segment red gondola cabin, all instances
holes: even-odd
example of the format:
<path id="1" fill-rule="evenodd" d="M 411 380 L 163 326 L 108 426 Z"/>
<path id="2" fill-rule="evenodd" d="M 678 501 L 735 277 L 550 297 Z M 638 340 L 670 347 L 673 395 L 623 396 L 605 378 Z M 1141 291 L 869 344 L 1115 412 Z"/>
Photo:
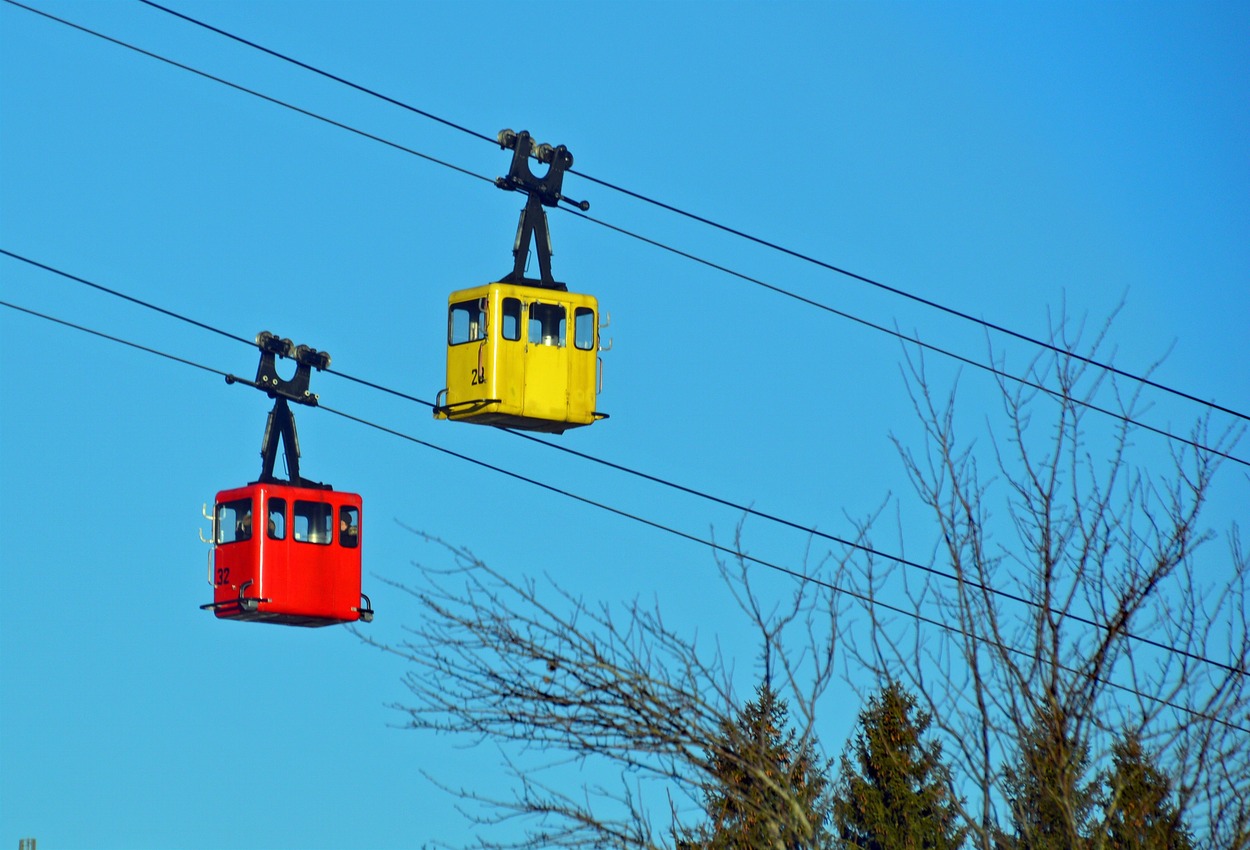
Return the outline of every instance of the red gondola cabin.
<path id="1" fill-rule="evenodd" d="M 218 618 L 265 622 L 299 626 L 324 626 L 373 618 L 369 602 L 361 593 L 361 497 L 355 494 L 274 482 L 259 482 L 217 493 L 213 522 L 213 554 L 211 583 L 214 587 L 214 602 L 210 606 Z"/>

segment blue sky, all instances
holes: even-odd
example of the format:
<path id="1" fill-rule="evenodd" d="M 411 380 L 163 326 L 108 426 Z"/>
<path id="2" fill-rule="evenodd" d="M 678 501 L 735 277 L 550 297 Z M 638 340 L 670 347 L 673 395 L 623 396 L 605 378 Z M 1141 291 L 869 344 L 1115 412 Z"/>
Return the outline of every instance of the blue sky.
<path id="1" fill-rule="evenodd" d="M 488 136 L 507 126 L 572 150 L 577 170 L 1034 337 L 1060 308 L 1098 324 L 1124 299 L 1109 338 L 1118 366 L 1139 373 L 1167 353 L 1154 379 L 1244 412 L 1250 387 L 1245 335 L 1250 303 L 1250 10 L 1240 3 L 553 3 L 539 10 L 498 3 L 172 2 L 175 8 Z M 3 308 L 0 312 L 0 843 L 33 835 L 43 848 L 415 847 L 430 839 L 466 840 L 472 829 L 422 772 L 453 785 L 499 786 L 499 756 L 488 747 L 401 729 L 404 667 L 338 628 L 313 631 L 219 622 L 197 608 L 209 600 L 200 508 L 218 490 L 254 479 L 267 399 L 212 375 Z M 335 369 L 430 400 L 442 385 L 446 294 L 506 273 L 520 196 L 171 67 L 7 4 L 0 6 L 0 247 L 244 337 L 265 329 L 332 353 Z M 933 533 L 913 507 L 890 434 L 909 444 L 918 437 L 894 339 L 569 215 L 551 213 L 556 278 L 596 295 L 612 317 L 601 406 L 612 419 L 558 438 L 571 447 L 835 534 L 892 498 L 882 549 L 927 555 Z M 706 549 L 318 411 L 297 409 L 305 475 L 364 495 L 366 588 L 378 613 L 369 634 L 396 640 L 418 610 L 382 581 L 409 579 L 412 561 L 438 557 L 399 523 L 468 547 L 508 573 L 542 575 L 591 600 L 654 599 L 689 628 L 724 640 L 750 689 L 753 650 Z M 40 9 L 491 178 L 508 169 L 499 149 L 136 3 L 30 1 Z M 978 327 L 569 176 L 565 193 L 591 201 L 590 215 L 976 359 L 992 344 L 1016 367 L 1032 352 Z M 738 514 L 488 430 L 432 420 L 427 409 L 326 374 L 313 380 L 325 404 L 698 535 L 732 536 Z M 240 375 L 255 369 L 255 350 L 0 255 L 1 299 Z M 801 566 L 808 539 L 747 520 L 743 538 L 754 555 Z M 1207 514 L 1216 529 L 1248 514 L 1247 467 L 1229 464 Z M 829 752 L 839 752 L 859 702 L 842 698 L 825 707 L 820 732 Z M 1200 408 L 1152 392 L 1149 424 L 1186 431 Z M 987 379 L 964 370 L 959 406 L 973 426 L 993 395 Z M 1167 445 L 1144 433 L 1135 442 L 1148 469 L 1167 457 Z M 937 359 L 933 375 L 946 386 L 957 370 Z M 758 579 L 783 594 L 785 578 Z"/>

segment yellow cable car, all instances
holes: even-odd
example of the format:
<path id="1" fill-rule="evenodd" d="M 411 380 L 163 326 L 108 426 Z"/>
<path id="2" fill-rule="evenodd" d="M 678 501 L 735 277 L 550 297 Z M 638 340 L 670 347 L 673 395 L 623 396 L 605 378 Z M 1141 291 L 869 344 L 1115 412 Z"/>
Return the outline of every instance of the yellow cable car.
<path id="1" fill-rule="evenodd" d="M 447 387 L 440 393 L 435 411 L 436 418 L 555 433 L 607 417 L 595 409 L 599 378 L 597 301 L 593 296 L 501 282 L 496 282 L 450 294 L 448 309 Z"/>
<path id="2" fill-rule="evenodd" d="M 539 145 L 535 151 L 529 133 L 500 132 L 500 146 L 515 150 L 509 176 L 496 181 L 499 187 L 528 193 L 514 247 L 514 270 L 499 281 L 451 293 L 448 300 L 447 385 L 439 394 L 434 409 L 435 418 L 552 433 L 558 433 L 608 417 L 595 409 L 600 380 L 598 302 L 592 295 L 573 293 L 552 277 L 550 239 L 543 205 L 552 206 L 563 200 L 585 211 L 590 204 L 571 201 L 560 194 L 563 172 L 572 165 L 572 155 L 562 146 Z M 525 278 L 524 269 L 531 237 L 536 242 L 541 278 Z M 533 177 L 527 161 L 533 150 L 533 157 L 551 165 L 542 179 Z"/>

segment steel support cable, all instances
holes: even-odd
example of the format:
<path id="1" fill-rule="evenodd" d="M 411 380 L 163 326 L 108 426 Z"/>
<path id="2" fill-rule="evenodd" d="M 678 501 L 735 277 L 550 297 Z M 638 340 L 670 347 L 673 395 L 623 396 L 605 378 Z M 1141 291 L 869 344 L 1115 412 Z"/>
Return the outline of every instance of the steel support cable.
<path id="1" fill-rule="evenodd" d="M 880 608 L 960 636 L 1036 663 L 1044 661 L 1037 654 L 1008 645 L 989 637 L 971 634 L 956 626 L 882 601 L 873 595 L 849 589 L 791 568 L 774 563 L 644 517 L 431 443 L 380 424 L 322 405 L 317 405 L 328 412 L 399 438 L 431 449 L 514 479 L 647 526 L 722 553 L 824 588 L 836 594 L 849 596 L 870 608 Z M 1180 712 L 1250 734 L 1250 727 L 1242 727 L 1233 722 L 1189 708 L 1167 699 L 1146 694 L 1134 688 L 1095 676 L 1094 681 L 1145 700 L 1159 704 Z M 1088 675 L 1074 668 L 1056 662 L 1056 667 L 1063 672 L 1079 676 Z"/>
<path id="2" fill-rule="evenodd" d="M 5 307 L 113 342 L 199 369 L 221 376 L 226 377 L 228 373 L 200 364 L 196 362 L 102 332 L 2 300 L 0 300 L 0 305 Z"/>
<path id="3" fill-rule="evenodd" d="M 334 408 L 319 404 L 315 407 L 348 420 L 528 484 L 602 510 L 742 560 L 853 598 L 870 608 L 879 608 L 1034 662 L 1043 660 L 1036 654 L 1016 648 L 992 638 L 971 634 L 960 628 L 922 614 L 886 603 L 872 595 L 849 589 L 807 574 L 748 554 L 707 539 L 509 470 Z M 164 352 L 0 300 L 0 305 L 117 343 L 221 376 L 228 373 Z M 1095 682 L 1186 714 L 1250 734 L 1250 727 L 1242 727 L 1237 724 L 1109 680 L 1093 676 Z M 1058 669 L 1074 675 L 1087 675 L 1074 668 L 1056 663 Z"/>
<path id="4" fill-rule="evenodd" d="M 4 2 L 132 51 L 265 101 L 420 158 L 463 174 L 494 184 L 493 179 L 464 168 L 346 124 L 193 67 L 38 9 L 33 8 L 15 0 L 4 0 Z"/>
<path id="5" fill-rule="evenodd" d="M 939 354 L 999 377 L 1043 392 L 1055 399 L 1064 400 L 1063 394 L 1046 386 L 1012 374 L 993 366 L 960 355 L 936 345 L 925 342 L 918 336 L 909 336 L 897 330 L 869 321 L 714 262 L 580 212 L 561 208 L 567 213 L 666 251 L 866 327 L 895 337 L 902 342 Z M 1250 466 L 1250 461 L 1165 430 L 1136 420 L 1123 413 L 1104 408 L 1089 401 L 1068 396 L 1067 400 L 1078 405 L 1191 447 L 1245 466 Z"/>
<path id="6" fill-rule="evenodd" d="M 10 4 L 149 57 L 306 116 L 483 181 L 494 183 L 493 179 L 343 123 L 159 55 L 13 0 L 3 0 Z M 888 334 L 1007 379 L 1045 392 L 1053 397 L 1057 395 L 1055 391 L 928 343 L 840 311 L 811 299 L 730 269 L 724 266 L 590 216 L 562 208 L 593 223 L 760 286 L 764 288 Z M 1137 421 L 1084 400 L 1071 399 L 1074 403 L 1200 450 L 1249 466 L 1250 462 L 1193 440 Z M 1072 352 L 1066 352 L 1075 358 L 1100 365 Z M 361 91 L 372 92 L 361 87 Z"/>
<path id="7" fill-rule="evenodd" d="M 361 92 L 418 115 L 479 139 L 498 145 L 497 139 L 493 136 L 485 135 L 424 110 L 294 58 L 167 7 L 148 0 L 139 0 L 144 4 L 225 37 Z"/>
<path id="8" fill-rule="evenodd" d="M 127 301 L 251 347 L 255 347 L 255 341 L 220 329 L 176 312 L 128 295 L 117 290 L 94 282 L 0 247 L 0 254 L 25 263 L 75 282 Z M 371 388 L 386 393 L 432 408 L 434 403 L 425 400 L 337 370 L 326 368 L 325 372 Z M 61 321 L 18 307 L 13 307 L 53 321 Z"/>
<path id="9" fill-rule="evenodd" d="M 678 483 L 512 429 L 500 428 L 509 434 L 593 463 L 768 521 L 917 570 L 976 589 L 980 591 L 1101 630 L 1108 626 L 1091 618 L 1058 609 L 1046 607 L 1023 596 L 967 579 L 922 563 L 880 551 L 865 545 Z M 151 304 L 0 248 L 0 253 L 159 312 L 250 346 L 255 342 L 218 329 L 175 312 Z M 1126 631 L 1125 637 L 1136 642 L 1240 675 L 1246 675 L 1247 670 Z M 325 369 L 327 373 L 430 408 L 435 406 L 432 402 L 334 369 Z"/>
<path id="10" fill-rule="evenodd" d="M 1100 361 L 1065 349 L 1052 343 L 1011 329 L 876 280 L 773 242 L 755 236 L 575 170 L 569 169 L 570 173 L 628 196 L 816 266 L 845 276 L 879 289 L 1014 338 L 1111 373 L 1248 422 L 1250 415 L 1224 406 Z"/>
<path id="11" fill-rule="evenodd" d="M 608 189 L 704 225 L 846 277 L 1011 337 L 1104 370 L 1108 372 L 1249 422 L 1250 414 L 1243 413 L 1086 356 L 1074 353 L 1052 343 L 1011 329 L 874 279 L 777 243 L 759 237 L 575 169 L 570 168 L 568 172 Z M 144 4 L 306 70 L 496 146 L 496 137 L 481 133 L 312 65 L 150 0 L 139 0 Z"/>
<path id="12" fill-rule="evenodd" d="M 245 343 L 250 346 L 255 342 L 230 333 L 175 312 L 86 279 L 0 247 L 0 254 L 68 279 L 80 284 L 119 298 L 230 339 Z"/>

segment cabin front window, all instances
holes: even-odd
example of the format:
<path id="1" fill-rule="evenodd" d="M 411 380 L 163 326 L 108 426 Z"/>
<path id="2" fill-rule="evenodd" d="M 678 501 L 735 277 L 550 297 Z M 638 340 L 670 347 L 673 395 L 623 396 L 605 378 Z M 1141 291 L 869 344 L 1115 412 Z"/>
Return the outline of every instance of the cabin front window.
<path id="1" fill-rule="evenodd" d="M 326 503 L 295 500 L 292 523 L 294 539 L 299 542 L 327 545 L 332 541 L 331 523 L 333 511 L 332 506 Z"/>
<path id="2" fill-rule="evenodd" d="M 483 340 L 486 335 L 487 321 L 486 298 L 479 298 L 452 304 L 449 311 L 449 344 L 454 345 Z"/>
<path id="3" fill-rule="evenodd" d="M 577 307 L 575 311 L 574 332 L 574 341 L 575 347 L 581 350 L 592 350 L 595 346 L 595 325 L 594 310 L 584 307 Z"/>
<path id="4" fill-rule="evenodd" d="M 252 513 L 252 503 L 250 499 L 243 499 L 220 503 L 216 507 L 216 514 L 215 523 L 217 544 L 227 544 L 251 539 L 253 522 Z"/>
<path id="5" fill-rule="evenodd" d="M 279 540 L 284 539 L 286 535 L 286 500 L 281 498 L 269 498 L 268 503 L 267 533 L 269 538 Z"/>
<path id="6" fill-rule="evenodd" d="M 519 341 L 521 334 L 521 319 L 522 305 L 519 299 L 510 297 L 502 299 L 502 325 L 501 329 L 503 339 L 511 341 Z"/>
<path id="7" fill-rule="evenodd" d="M 531 344 L 561 347 L 565 345 L 566 309 L 564 305 L 535 302 L 530 305 L 529 312 L 528 340 Z"/>
<path id="8" fill-rule="evenodd" d="M 340 507 L 339 538 L 340 545 L 346 548 L 357 548 L 359 544 L 359 509 L 349 506 Z"/>

